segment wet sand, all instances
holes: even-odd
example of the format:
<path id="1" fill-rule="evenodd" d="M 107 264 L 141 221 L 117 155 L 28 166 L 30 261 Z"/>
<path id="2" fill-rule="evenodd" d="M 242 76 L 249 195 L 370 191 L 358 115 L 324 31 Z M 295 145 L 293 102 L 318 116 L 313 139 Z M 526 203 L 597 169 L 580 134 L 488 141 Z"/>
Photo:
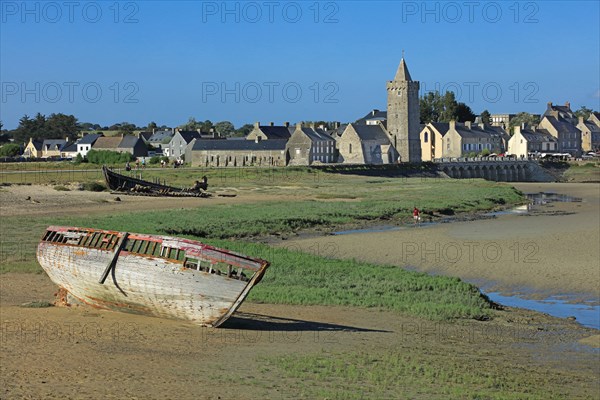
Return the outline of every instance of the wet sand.
<path id="1" fill-rule="evenodd" d="M 290 238 L 274 245 L 308 251 L 315 249 L 327 249 L 328 254 L 338 257 L 401 266 L 431 273 L 457 276 L 476 283 L 487 283 L 487 291 L 498 291 L 508 295 L 517 293 L 542 299 L 552 295 L 573 294 L 584 300 L 600 301 L 600 184 L 524 183 L 519 183 L 514 186 L 526 193 L 545 192 L 554 192 L 582 198 L 582 202 L 564 203 L 554 203 L 540 207 L 533 215 L 501 215 L 496 218 L 417 227 L 384 232 L 360 233 L 346 235 L 313 237 L 298 239 Z"/>

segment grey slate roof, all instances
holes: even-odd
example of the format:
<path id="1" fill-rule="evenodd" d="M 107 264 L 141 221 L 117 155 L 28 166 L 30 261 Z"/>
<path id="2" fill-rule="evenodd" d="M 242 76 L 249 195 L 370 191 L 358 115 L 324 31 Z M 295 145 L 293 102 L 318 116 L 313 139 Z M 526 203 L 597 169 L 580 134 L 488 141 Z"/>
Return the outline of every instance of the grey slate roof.
<path id="1" fill-rule="evenodd" d="M 49 150 L 53 150 L 57 149 L 60 150 L 67 144 L 66 140 L 62 139 L 45 139 L 42 144 L 42 148 L 44 149 L 48 148 Z"/>
<path id="2" fill-rule="evenodd" d="M 36 150 L 41 151 L 42 149 L 43 142 L 39 140 L 33 139 L 32 142 L 33 145 Z"/>
<path id="3" fill-rule="evenodd" d="M 137 144 L 138 140 L 142 140 L 138 138 L 138 137 L 130 135 L 125 135 L 120 142 L 117 147 L 120 148 L 132 148 Z"/>
<path id="4" fill-rule="evenodd" d="M 160 143 L 166 138 L 171 138 L 175 135 L 174 134 L 173 132 L 169 130 L 170 131 L 157 131 L 146 141 L 153 143 Z"/>
<path id="5" fill-rule="evenodd" d="M 61 149 L 61 152 L 73 152 L 73 153 L 77 152 L 77 142 L 73 142 L 68 144 Z"/>
<path id="6" fill-rule="evenodd" d="M 443 136 L 444 135 L 449 131 L 449 123 L 437 122 L 431 122 L 431 126 L 432 124 L 438 132 Z"/>
<path id="7" fill-rule="evenodd" d="M 521 133 L 526 140 L 530 142 L 557 142 L 557 139 L 545 130 L 539 129 L 535 131 L 525 130 L 521 130 Z"/>
<path id="8" fill-rule="evenodd" d="M 290 130 L 285 126 L 272 126 L 268 125 L 264 126 L 260 125 L 259 128 L 267 137 L 267 139 L 271 140 L 284 139 L 289 139 L 291 135 Z"/>
<path id="9" fill-rule="evenodd" d="M 554 116 L 546 116 L 546 117 L 551 124 L 558 132 L 563 133 L 579 133 L 580 131 L 575 126 L 570 123 L 566 121 L 556 119 Z"/>
<path id="10" fill-rule="evenodd" d="M 88 144 L 92 145 L 98 138 L 104 136 L 101 134 L 90 134 L 86 135 L 77 141 L 77 144 Z"/>
<path id="11" fill-rule="evenodd" d="M 203 136 L 197 131 L 181 131 L 177 132 L 179 133 L 185 142 L 189 144 L 193 139 L 199 139 Z"/>
<path id="12" fill-rule="evenodd" d="M 389 141 L 389 137 L 380 125 L 368 125 L 354 124 L 350 124 L 354 129 L 358 135 L 360 139 L 364 141 L 369 140 L 384 140 Z"/>
<path id="13" fill-rule="evenodd" d="M 359 124 L 366 124 L 366 121 L 375 119 L 380 120 L 387 120 L 387 111 L 382 111 L 375 109 L 372 110 L 372 111 L 367 114 L 363 117 L 359 119 L 354 123 Z"/>
<path id="14" fill-rule="evenodd" d="M 333 140 L 330 136 L 320 129 L 315 129 L 307 127 L 303 127 L 302 129 L 301 127 L 302 132 L 310 138 L 312 142 L 319 141 L 329 141 Z"/>
<path id="15" fill-rule="evenodd" d="M 201 139 L 195 141 L 192 147 L 192 151 L 197 150 L 197 151 L 204 150 L 217 151 L 221 150 L 232 151 L 270 151 L 285 150 L 287 140 L 283 140 L 279 139 L 254 141 L 248 140 L 230 140 L 226 139 L 218 140 L 207 140 Z"/>

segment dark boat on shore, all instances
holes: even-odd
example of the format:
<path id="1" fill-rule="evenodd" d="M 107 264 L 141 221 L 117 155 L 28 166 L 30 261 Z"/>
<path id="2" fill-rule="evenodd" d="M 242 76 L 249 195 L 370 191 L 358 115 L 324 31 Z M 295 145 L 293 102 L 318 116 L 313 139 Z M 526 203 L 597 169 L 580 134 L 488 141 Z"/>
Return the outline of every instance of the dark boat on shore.
<path id="1" fill-rule="evenodd" d="M 169 186 L 158 182 L 152 182 L 129 176 L 120 174 L 112 170 L 106 166 L 102 166 L 102 171 L 108 188 L 115 193 L 133 195 L 160 196 L 187 197 L 210 197 L 210 193 L 206 191 L 207 186 L 205 181 L 199 187 L 189 188 L 181 188 Z"/>

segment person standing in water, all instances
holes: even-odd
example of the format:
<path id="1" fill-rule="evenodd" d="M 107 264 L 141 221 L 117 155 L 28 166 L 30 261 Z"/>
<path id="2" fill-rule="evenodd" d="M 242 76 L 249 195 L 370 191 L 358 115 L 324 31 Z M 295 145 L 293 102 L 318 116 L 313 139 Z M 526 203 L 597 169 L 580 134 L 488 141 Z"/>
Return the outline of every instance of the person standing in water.
<path id="1" fill-rule="evenodd" d="M 420 216 L 420 210 L 415 206 L 413 210 L 413 217 L 414 225 L 420 224 L 421 217 Z"/>

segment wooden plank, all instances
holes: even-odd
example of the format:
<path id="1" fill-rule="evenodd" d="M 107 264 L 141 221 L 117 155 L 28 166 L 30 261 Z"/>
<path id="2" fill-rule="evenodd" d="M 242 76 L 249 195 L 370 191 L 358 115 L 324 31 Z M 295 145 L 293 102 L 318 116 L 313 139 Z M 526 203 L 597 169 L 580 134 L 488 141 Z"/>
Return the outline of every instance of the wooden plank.
<path id="1" fill-rule="evenodd" d="M 128 232 L 124 232 L 120 242 L 116 247 L 116 249 L 110 262 L 104 271 L 98 282 L 103 285 L 110 272 L 114 267 L 118 258 L 118 256 L 128 236 Z"/>

